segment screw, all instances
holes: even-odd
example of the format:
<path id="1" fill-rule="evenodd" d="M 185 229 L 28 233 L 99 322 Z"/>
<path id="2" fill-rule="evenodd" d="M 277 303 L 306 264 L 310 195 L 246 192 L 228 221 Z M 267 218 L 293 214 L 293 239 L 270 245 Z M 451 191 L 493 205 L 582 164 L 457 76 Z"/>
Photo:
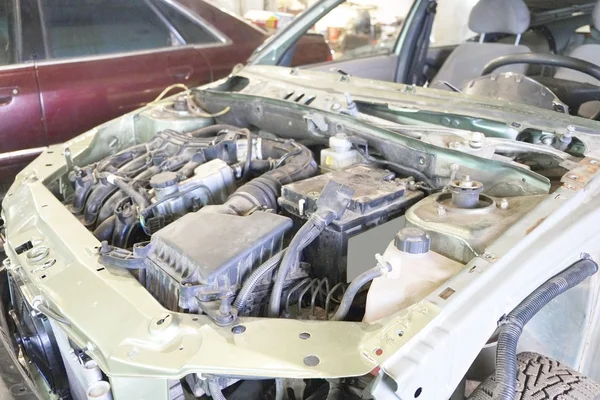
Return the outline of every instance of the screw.
<path id="1" fill-rule="evenodd" d="M 542 138 L 541 141 L 544 145 L 552 145 L 553 141 L 553 138 L 549 136 L 546 136 Z"/>
<path id="2" fill-rule="evenodd" d="M 500 208 L 504 210 L 508 209 L 509 207 L 509 203 L 507 199 L 506 198 L 502 198 L 500 202 Z"/>
<path id="3" fill-rule="evenodd" d="M 493 253 L 485 253 L 484 255 L 484 259 L 489 260 L 495 260 L 497 257 L 497 255 Z"/>
<path id="4" fill-rule="evenodd" d="M 437 212 L 438 216 L 445 216 L 446 214 L 446 208 L 444 206 L 440 205 L 438 205 L 437 208 Z"/>
<path id="5" fill-rule="evenodd" d="M 482 133 L 478 132 L 474 132 L 471 136 L 471 139 L 469 140 L 469 144 L 472 148 L 477 149 L 481 148 L 485 137 Z"/>
<path id="6" fill-rule="evenodd" d="M 568 176 L 569 179 L 576 180 L 578 179 L 578 176 L 574 174 L 572 174 Z"/>
<path id="7" fill-rule="evenodd" d="M 331 110 L 337 111 L 341 109 L 341 105 L 337 103 L 334 103 L 331 108 L 333 109 Z"/>
<path id="8" fill-rule="evenodd" d="M 522 126 L 520 123 L 516 122 L 513 122 L 509 125 L 513 128 L 517 129 L 521 127 Z"/>
<path id="9" fill-rule="evenodd" d="M 595 165 L 599 164 L 599 161 L 594 159 L 592 159 L 591 161 L 590 159 L 590 164 Z"/>
<path id="10" fill-rule="evenodd" d="M 425 159 L 423 157 L 419 157 L 418 161 L 420 165 L 421 163 L 421 165 L 425 164 Z"/>

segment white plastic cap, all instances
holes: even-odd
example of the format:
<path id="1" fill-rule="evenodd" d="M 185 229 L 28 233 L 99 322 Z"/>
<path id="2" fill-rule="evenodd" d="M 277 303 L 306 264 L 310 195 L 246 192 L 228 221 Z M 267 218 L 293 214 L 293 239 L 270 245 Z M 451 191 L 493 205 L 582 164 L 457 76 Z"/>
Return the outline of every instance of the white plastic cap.
<path id="1" fill-rule="evenodd" d="M 349 151 L 352 147 L 352 143 L 344 133 L 339 133 L 329 138 L 329 146 L 333 151 L 342 153 Z"/>

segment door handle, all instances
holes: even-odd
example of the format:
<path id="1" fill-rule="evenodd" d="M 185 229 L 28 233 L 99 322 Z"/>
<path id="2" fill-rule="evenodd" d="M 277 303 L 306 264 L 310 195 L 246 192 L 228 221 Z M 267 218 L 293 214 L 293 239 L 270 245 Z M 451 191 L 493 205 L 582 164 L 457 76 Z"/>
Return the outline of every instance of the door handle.
<path id="1" fill-rule="evenodd" d="M 0 106 L 5 106 L 10 104 L 15 96 L 19 94 L 19 88 L 17 87 L 8 87 L 6 88 L 0 88 Z"/>
<path id="2" fill-rule="evenodd" d="M 184 80 L 188 80 L 191 76 L 193 72 L 193 68 L 190 66 L 185 66 L 181 67 L 173 67 L 168 69 L 169 74 L 176 80 L 180 81 Z"/>

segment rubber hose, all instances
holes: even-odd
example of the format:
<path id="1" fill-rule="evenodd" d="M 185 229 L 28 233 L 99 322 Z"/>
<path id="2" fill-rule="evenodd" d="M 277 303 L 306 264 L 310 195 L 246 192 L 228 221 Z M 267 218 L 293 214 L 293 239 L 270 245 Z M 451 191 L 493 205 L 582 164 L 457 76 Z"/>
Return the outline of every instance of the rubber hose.
<path id="1" fill-rule="evenodd" d="M 135 190 L 132 186 L 115 176 L 114 183 L 115 185 L 129 196 L 135 204 L 136 203 L 142 210 L 150 206 L 150 201 L 140 193 Z"/>
<path id="2" fill-rule="evenodd" d="M 226 399 L 222 392 L 217 380 L 209 380 L 208 382 L 208 386 L 210 393 L 211 396 L 213 400 L 226 400 Z"/>
<path id="3" fill-rule="evenodd" d="M 496 363 L 494 399 L 505 400 L 513 400 L 516 394 L 518 365 L 517 358 L 517 344 L 525 325 L 546 305 L 553 299 L 582 282 L 587 278 L 595 274 L 598 270 L 598 265 L 592 259 L 583 259 L 574 263 L 567 269 L 549 280 L 532 293 L 511 312 L 507 316 L 502 323 L 499 334 L 496 355 Z"/>
<path id="4" fill-rule="evenodd" d="M 271 139 L 261 138 L 261 151 L 264 158 L 271 158 L 275 159 L 287 156 L 284 164 L 253 179 L 236 190 L 221 207 L 222 212 L 243 215 L 256 207 L 277 208 L 277 199 L 280 194 L 282 185 L 309 178 L 316 174 L 318 167 L 310 150 L 304 146 L 293 142 L 283 142 Z"/>
<path id="5" fill-rule="evenodd" d="M 279 267 L 271 293 L 268 313 L 269 317 L 278 317 L 280 313 L 281 299 L 286 278 L 298 261 L 302 243 L 306 243 L 305 246 L 312 242 L 326 227 L 326 223 L 317 224 L 312 216 L 298 231 L 291 241 Z"/>
<path id="6" fill-rule="evenodd" d="M 344 320 L 348 313 L 356 295 L 363 286 L 376 278 L 381 277 L 384 272 L 381 265 L 378 265 L 364 272 L 354 279 L 348 287 L 344 295 L 336 312 L 331 319 L 334 321 L 340 321 Z"/>
<path id="7" fill-rule="evenodd" d="M 239 292 L 233 305 L 239 310 L 243 310 L 245 307 L 249 297 L 263 277 L 275 269 L 282 259 L 287 249 L 287 248 L 277 253 L 262 264 L 250 274 L 250 276 L 245 280 L 240 292 Z M 310 236 L 307 235 L 305 241 L 300 246 L 299 250 L 302 251 L 309 243 Z"/>
<path id="8" fill-rule="evenodd" d="M 342 389 L 342 387 L 340 383 L 336 381 L 330 380 L 328 380 L 329 386 L 329 390 L 327 395 L 326 400 L 343 400 L 347 398 L 346 394 Z"/>

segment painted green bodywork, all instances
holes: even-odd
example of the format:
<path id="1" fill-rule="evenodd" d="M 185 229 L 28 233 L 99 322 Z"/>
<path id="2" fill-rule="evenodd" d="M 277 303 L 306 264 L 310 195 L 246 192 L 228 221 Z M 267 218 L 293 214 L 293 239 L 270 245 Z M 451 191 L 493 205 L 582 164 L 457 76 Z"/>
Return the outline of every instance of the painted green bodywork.
<path id="1" fill-rule="evenodd" d="M 2 213 L 6 223 L 8 270 L 22 277 L 31 300 L 39 295 L 49 308 L 71 322 L 61 326 L 75 344 L 85 349 L 112 381 L 114 400 L 138 398 L 163 400 L 168 398 L 168 379 L 179 379 L 190 373 L 255 377 L 328 378 L 364 375 L 394 357 L 412 339 L 427 332 L 426 328 L 453 300 L 434 302 L 428 299 L 376 323 L 335 322 L 257 318 L 240 318 L 237 323 L 247 327 L 243 334 L 235 335 L 229 327 L 217 327 L 207 316 L 175 313 L 163 308 L 129 272 L 104 267 L 98 263 L 98 241 L 45 186 L 49 183 L 66 177 L 68 161 L 65 152 L 70 153 L 74 164 L 86 165 L 134 144 L 148 140 L 152 133 L 138 123 L 142 109 L 107 123 L 64 144 L 52 146 L 21 173 L 4 201 Z M 459 131 L 447 128 L 440 118 L 458 122 L 460 128 L 481 130 L 492 136 L 514 139 L 516 131 L 528 130 L 560 135 L 570 124 L 587 151 L 596 150 L 600 143 L 596 134 L 600 123 L 531 107 L 451 93 L 314 72 L 257 66 L 244 69 L 236 77 L 249 83 L 235 94 L 224 90 L 228 82 L 221 81 L 203 88 L 197 95 L 206 110 L 215 112 L 230 104 L 231 110 L 220 122 L 245 122 L 264 129 L 285 122 L 286 129 L 276 133 L 292 136 L 309 128 L 318 142 L 338 130 L 365 135 L 398 145 L 427 159 L 422 168 L 440 179 L 442 185 L 450 178 L 453 164 L 459 165 L 502 195 L 547 194 L 551 183 L 543 176 L 516 165 L 438 146 L 415 138 L 410 126 L 395 126 L 396 132 L 373 124 L 367 115 L 351 116 L 343 111 L 332 112 L 333 104 L 345 104 L 347 92 L 356 103 L 380 109 L 384 113 L 428 123 L 414 128 L 415 132 L 460 136 Z M 48 246 L 56 264 L 44 270 L 27 260 L 26 254 L 16 255 L 15 248 L 29 240 L 36 246 Z M 308 106 L 283 99 L 291 91 L 313 95 L 316 99 Z M 320 358 L 318 366 L 307 366 L 303 359 L 310 354 Z M 280 110 L 281 120 L 261 116 L 265 110 Z M 322 130 L 315 128 L 315 118 L 322 118 L 328 126 Z M 310 340 L 299 338 L 301 332 L 310 332 Z M 382 348 L 381 356 L 374 352 Z"/>

